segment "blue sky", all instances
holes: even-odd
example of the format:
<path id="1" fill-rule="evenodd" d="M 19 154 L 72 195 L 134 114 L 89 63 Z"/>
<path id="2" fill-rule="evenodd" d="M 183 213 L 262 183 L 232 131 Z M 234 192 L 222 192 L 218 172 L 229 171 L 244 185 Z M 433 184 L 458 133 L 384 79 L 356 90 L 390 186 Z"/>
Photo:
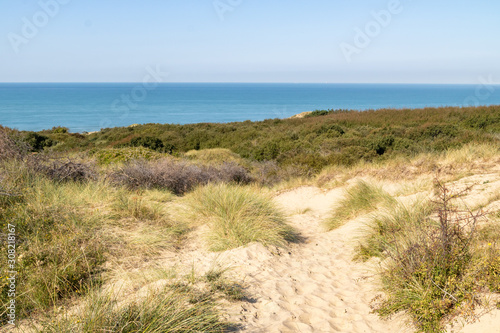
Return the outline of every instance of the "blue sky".
<path id="1" fill-rule="evenodd" d="M 353 83 L 476 83 L 480 76 L 500 79 L 500 19 L 500 2 L 491 0 L 461 1 L 399 0 L 126 0 L 4 0 L 1 5 L 0 18 L 0 82 L 137 82 L 143 79 L 149 67 L 158 67 L 169 74 L 164 81 L 177 82 L 320 82 Z"/>

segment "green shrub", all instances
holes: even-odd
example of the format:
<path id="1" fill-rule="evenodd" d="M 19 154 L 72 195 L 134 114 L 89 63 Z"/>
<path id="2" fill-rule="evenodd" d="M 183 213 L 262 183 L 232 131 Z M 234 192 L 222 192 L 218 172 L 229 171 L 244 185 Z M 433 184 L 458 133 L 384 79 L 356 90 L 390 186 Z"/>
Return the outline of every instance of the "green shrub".
<path id="1" fill-rule="evenodd" d="M 31 151 L 35 152 L 39 152 L 43 150 L 46 147 L 51 147 L 54 143 L 51 139 L 47 137 L 34 132 L 30 132 L 25 135 L 25 142 L 31 147 Z"/>
<path id="2" fill-rule="evenodd" d="M 138 137 L 134 138 L 130 141 L 130 145 L 135 147 L 139 147 L 141 146 L 155 151 L 159 151 L 163 152 L 165 147 L 163 143 L 160 139 L 154 137 L 148 136 L 144 137 Z M 169 148 L 170 152 L 173 150 Z"/>
<path id="3" fill-rule="evenodd" d="M 89 154 L 96 159 L 98 164 L 103 165 L 107 165 L 117 163 L 125 163 L 134 160 L 157 160 L 163 158 L 167 156 L 166 154 L 157 152 L 143 147 L 128 147 L 124 148 L 116 148 L 96 149 L 92 149 Z"/>
<path id="4" fill-rule="evenodd" d="M 256 149 L 254 154 L 253 157 L 258 161 L 264 161 L 275 160 L 280 154 L 282 150 L 281 147 L 281 140 L 270 140 L 264 142 Z"/>
<path id="5" fill-rule="evenodd" d="M 51 130 L 51 133 L 55 134 L 62 133 L 68 133 L 69 131 L 70 130 L 66 127 L 59 126 L 55 127 L 54 126 Z"/>
<path id="6" fill-rule="evenodd" d="M 328 124 L 323 124 L 319 126 L 316 130 L 316 133 L 320 135 L 326 134 L 326 137 L 331 138 L 333 138 L 341 136 L 345 133 L 344 129 L 340 126 L 336 124 L 326 123 Z"/>
<path id="7" fill-rule="evenodd" d="M 349 166 L 361 161 L 368 162 L 389 158 L 394 155 L 410 157 L 417 153 L 432 153 L 460 147 L 465 144 L 495 143 L 498 139 L 493 135 L 500 130 L 500 106 L 472 108 L 443 107 L 443 108 L 369 110 L 361 112 L 352 110 L 320 110 L 313 112 L 311 117 L 253 122 L 249 121 L 225 124 L 210 123 L 181 125 L 165 124 L 148 124 L 129 127 L 106 129 L 90 135 L 84 136 L 68 133 L 53 133 L 45 131 L 38 133 L 57 143 L 50 150 L 63 151 L 81 151 L 91 149 L 114 148 L 131 146 L 146 147 L 157 152 L 165 152 L 180 155 L 191 150 L 219 149 L 228 149 L 243 158 L 255 161 L 276 161 L 280 166 L 293 164 L 295 159 L 303 159 L 303 155 L 320 156 L 330 164 Z M 318 173 L 319 167 L 313 166 L 306 174 Z M 298 166 L 305 169 L 312 164 L 308 162 Z"/>
<path id="8" fill-rule="evenodd" d="M 376 312 L 385 317 L 401 311 L 407 312 L 412 320 L 412 324 L 421 332 L 445 332 L 445 324 L 456 316 L 462 316 L 467 319 L 474 318 L 474 309 L 481 301 L 481 294 L 488 290 L 495 292 L 500 284 L 500 262 L 498 258 L 500 250 L 488 244 L 485 255 L 485 246 L 478 241 L 476 230 L 478 220 L 484 216 L 480 213 L 460 212 L 451 202 L 463 193 L 452 193 L 443 184 L 438 184 L 438 198 L 435 207 L 439 223 L 429 223 L 424 210 L 418 209 L 416 214 L 400 213 L 396 209 L 396 214 L 392 217 L 379 220 L 380 226 L 376 227 L 374 234 L 382 229 L 383 235 L 372 237 L 373 242 L 370 247 L 375 249 L 373 253 L 389 259 L 381 272 L 382 283 L 386 298 L 376 306 Z"/>
<path id="9" fill-rule="evenodd" d="M 368 148 L 375 151 L 377 155 L 382 155 L 389 149 L 393 146 L 395 140 L 393 136 L 389 135 L 390 136 L 376 137 L 372 138 L 367 144 Z"/>
<path id="10" fill-rule="evenodd" d="M 328 157 L 328 163 L 334 165 L 349 166 L 354 165 L 362 161 L 369 162 L 373 161 L 377 156 L 376 152 L 372 149 L 360 146 L 350 146 L 343 149 L 338 153 L 334 153 Z"/>
<path id="11" fill-rule="evenodd" d="M 310 113 L 304 116 L 307 117 L 313 117 L 324 116 L 329 114 L 329 111 L 323 110 L 315 110 Z"/>

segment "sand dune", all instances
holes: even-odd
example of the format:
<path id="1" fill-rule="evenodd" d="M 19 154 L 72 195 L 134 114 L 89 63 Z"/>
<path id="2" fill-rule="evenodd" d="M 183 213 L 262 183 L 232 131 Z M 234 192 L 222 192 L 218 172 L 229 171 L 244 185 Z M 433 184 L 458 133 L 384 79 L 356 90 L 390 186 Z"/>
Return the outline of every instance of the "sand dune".
<path id="1" fill-rule="evenodd" d="M 290 249 L 271 258 L 262 269 L 248 277 L 249 291 L 256 299 L 256 303 L 244 305 L 240 318 L 248 332 L 405 332 L 401 321 L 384 322 L 371 312 L 369 305 L 372 298 L 376 295 L 373 274 L 369 267 L 352 262 L 356 231 L 362 222 L 361 218 L 333 232 L 325 233 L 321 222 L 326 215 L 333 202 L 342 196 L 341 188 L 326 192 L 312 187 L 303 187 L 277 196 L 276 200 L 289 212 L 300 212 L 291 217 L 291 222 L 305 237 L 304 243 L 293 245 Z"/>
<path id="2" fill-rule="evenodd" d="M 281 193 L 274 198 L 290 216 L 290 223 L 305 237 L 303 242 L 291 245 L 288 249 L 267 248 L 259 244 L 254 244 L 221 253 L 208 252 L 199 242 L 201 230 L 193 234 L 187 249 L 164 258 L 165 264 L 175 262 L 177 266 L 194 265 L 199 272 L 207 271 L 216 261 L 232 268 L 231 274 L 246 285 L 250 298 L 247 302 L 229 303 L 225 306 L 230 319 L 241 324 L 241 332 L 351 332 L 356 333 L 381 332 L 410 332 L 415 331 L 406 325 L 405 317 L 401 315 L 386 321 L 373 314 L 370 304 L 379 293 L 377 289 L 376 260 L 362 263 L 352 261 L 354 248 L 367 216 L 362 216 L 331 232 L 326 232 L 321 223 L 334 203 L 342 198 L 343 188 L 327 190 L 306 186 Z M 500 313 L 496 311 L 481 317 L 480 321 L 470 325 L 456 324 L 448 332 L 500 332 Z M 475 192 L 471 193 L 471 201 L 481 200 L 477 191 L 488 193 L 498 191 L 499 174 L 481 176 L 463 180 L 457 184 L 490 180 Z"/>

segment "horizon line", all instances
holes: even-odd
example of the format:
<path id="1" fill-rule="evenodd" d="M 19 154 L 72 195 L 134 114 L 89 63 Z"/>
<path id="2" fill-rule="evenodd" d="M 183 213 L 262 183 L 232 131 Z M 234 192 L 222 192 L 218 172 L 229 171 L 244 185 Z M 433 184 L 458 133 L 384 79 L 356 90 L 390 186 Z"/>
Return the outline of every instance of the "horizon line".
<path id="1" fill-rule="evenodd" d="M 477 85 L 477 83 L 416 83 L 394 82 L 266 82 L 250 81 L 246 82 L 238 81 L 173 81 L 169 82 L 158 82 L 158 84 L 291 84 L 289 85 L 298 84 L 334 84 L 357 85 Z M 143 84 L 139 81 L 0 81 L 0 84 Z M 500 86 L 500 83 L 491 85 Z"/>

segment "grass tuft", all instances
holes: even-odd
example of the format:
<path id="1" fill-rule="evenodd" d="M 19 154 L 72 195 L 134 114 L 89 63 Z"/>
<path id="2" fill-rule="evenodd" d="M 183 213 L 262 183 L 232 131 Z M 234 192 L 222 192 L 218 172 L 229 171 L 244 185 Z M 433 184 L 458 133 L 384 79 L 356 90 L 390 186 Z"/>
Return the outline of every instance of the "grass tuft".
<path id="1" fill-rule="evenodd" d="M 355 259 L 366 261 L 372 257 L 378 257 L 383 258 L 388 250 L 393 250 L 392 247 L 397 246 L 407 240 L 415 239 L 416 233 L 430 227 L 433 223 L 429 216 L 434 212 L 434 206 L 429 200 L 418 200 L 410 205 L 406 205 L 401 203 L 396 203 L 390 206 L 386 207 L 385 212 L 373 216 L 367 224 L 366 234 L 363 240 L 357 248 Z"/>
<path id="2" fill-rule="evenodd" d="M 328 219 L 324 222 L 327 230 L 333 230 L 345 224 L 348 220 L 356 217 L 362 214 L 368 213 L 376 209 L 379 204 L 382 203 L 389 204 L 395 201 L 389 194 L 380 188 L 361 180 L 347 190 L 345 196 L 333 210 Z"/>
<path id="3" fill-rule="evenodd" d="M 252 242 L 259 242 L 266 245 L 284 246 L 287 242 L 296 240 L 297 236 L 293 229 L 287 225 L 284 215 L 276 206 L 270 197 L 259 193 L 252 188 L 223 184 L 210 184 L 196 190 L 186 198 L 188 208 L 193 214 L 192 218 L 208 223 L 210 230 L 208 238 L 211 251 L 221 251 L 245 245 Z"/>

